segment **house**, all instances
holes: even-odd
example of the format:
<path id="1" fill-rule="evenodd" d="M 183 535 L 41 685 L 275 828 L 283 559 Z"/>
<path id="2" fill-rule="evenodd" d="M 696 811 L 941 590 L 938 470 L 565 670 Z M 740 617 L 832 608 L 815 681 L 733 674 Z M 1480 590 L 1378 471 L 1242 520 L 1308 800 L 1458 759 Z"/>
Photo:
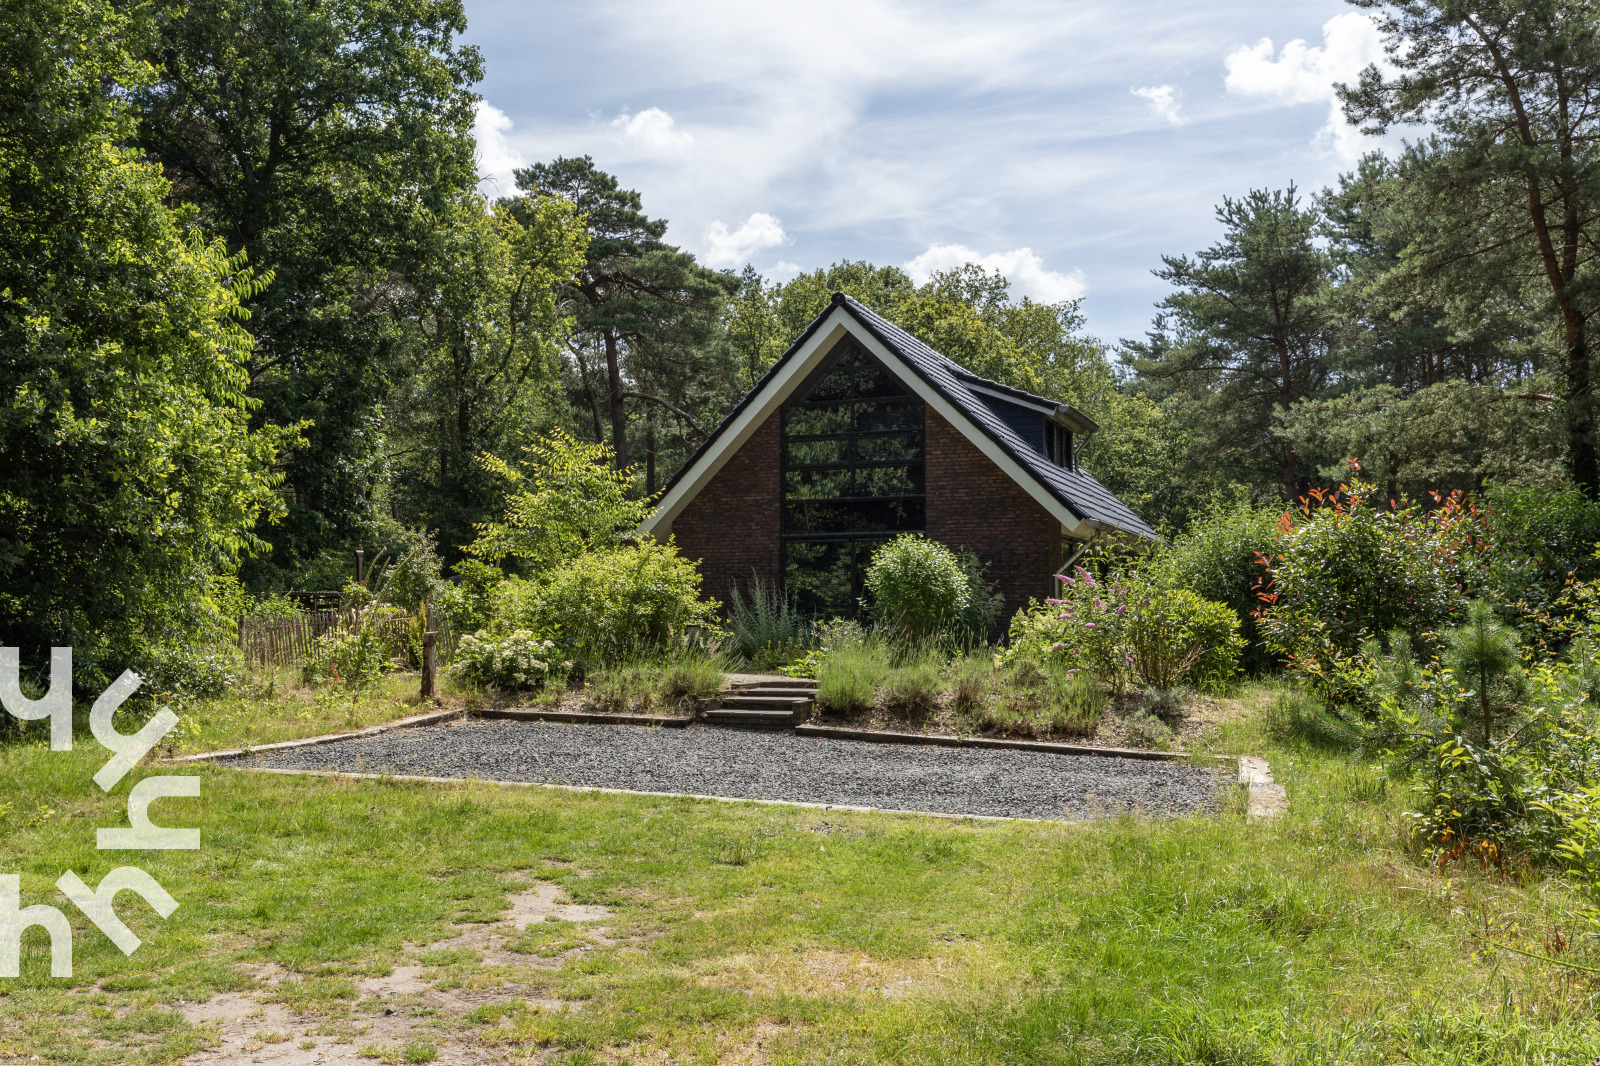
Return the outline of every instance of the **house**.
<path id="1" fill-rule="evenodd" d="M 1094 539 L 1112 536 L 1155 539 L 1149 526 L 1077 464 L 1078 447 L 1097 425 L 1074 408 L 975 376 L 858 302 L 839 293 L 671 479 L 643 530 L 662 540 L 673 535 L 684 557 L 698 560 L 707 593 L 727 601 L 734 586 L 748 590 L 753 575 L 790 595 L 807 616 L 854 616 L 863 592 L 863 574 L 874 547 L 902 532 L 916 531 L 954 548 L 969 547 L 988 565 L 987 575 L 1005 596 L 1005 618 L 1034 598 L 1053 594 L 1053 575 L 1071 554 Z"/>

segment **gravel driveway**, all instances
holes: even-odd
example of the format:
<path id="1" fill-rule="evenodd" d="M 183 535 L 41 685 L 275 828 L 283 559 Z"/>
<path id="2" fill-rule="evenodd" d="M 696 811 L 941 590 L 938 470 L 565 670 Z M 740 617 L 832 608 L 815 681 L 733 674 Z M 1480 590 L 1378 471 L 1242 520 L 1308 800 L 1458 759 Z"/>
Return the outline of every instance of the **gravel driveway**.
<path id="1" fill-rule="evenodd" d="M 874 743 L 700 726 L 670 729 L 588 724 L 468 720 L 258 756 L 246 763 L 252 767 L 481 778 L 946 813 L 1075 820 L 1131 808 L 1157 817 L 1215 810 L 1220 774 L 1180 763 L 1007 750 L 948 748 Z"/>

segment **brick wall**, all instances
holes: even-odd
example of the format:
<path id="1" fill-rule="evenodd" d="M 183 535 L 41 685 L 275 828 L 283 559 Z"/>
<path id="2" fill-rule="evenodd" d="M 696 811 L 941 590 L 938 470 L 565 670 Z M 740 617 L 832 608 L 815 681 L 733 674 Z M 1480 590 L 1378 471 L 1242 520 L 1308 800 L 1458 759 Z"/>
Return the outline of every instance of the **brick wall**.
<path id="1" fill-rule="evenodd" d="M 779 583 L 781 502 L 780 417 L 776 412 L 732 457 L 674 520 L 672 530 L 683 557 L 700 561 L 704 594 L 727 604 L 730 585 L 736 583 L 741 590 L 747 590 L 753 568 L 773 588 Z"/>
<path id="2" fill-rule="evenodd" d="M 926 446 L 927 536 L 953 547 L 968 546 L 989 566 L 987 575 L 1006 597 L 1002 626 L 1032 597 L 1042 598 L 1053 594 L 1052 573 L 1063 557 L 1060 523 L 930 406 L 926 412 Z"/>

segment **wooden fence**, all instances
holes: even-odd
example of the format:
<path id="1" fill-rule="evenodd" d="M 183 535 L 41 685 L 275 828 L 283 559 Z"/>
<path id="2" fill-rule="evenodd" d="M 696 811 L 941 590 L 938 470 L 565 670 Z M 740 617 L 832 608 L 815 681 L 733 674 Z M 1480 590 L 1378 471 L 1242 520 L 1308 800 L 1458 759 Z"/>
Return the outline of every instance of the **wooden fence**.
<path id="1" fill-rule="evenodd" d="M 239 645 L 247 663 L 264 666 L 302 666 L 311 658 L 318 640 L 329 633 L 355 633 L 366 627 L 400 657 L 410 658 L 413 650 L 419 655 L 424 624 L 420 612 L 410 612 L 389 608 L 361 608 L 347 607 L 335 610 L 305 611 L 292 615 L 243 614 L 239 621 Z M 438 661 L 442 664 L 450 661 L 457 642 L 446 618 L 437 611 L 426 621 L 437 634 Z"/>

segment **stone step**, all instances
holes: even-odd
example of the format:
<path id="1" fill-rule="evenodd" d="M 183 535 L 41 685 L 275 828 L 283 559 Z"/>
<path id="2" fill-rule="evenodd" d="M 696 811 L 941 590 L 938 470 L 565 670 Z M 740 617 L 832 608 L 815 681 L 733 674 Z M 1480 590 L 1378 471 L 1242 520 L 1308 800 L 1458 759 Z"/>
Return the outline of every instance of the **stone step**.
<path id="1" fill-rule="evenodd" d="M 705 723 L 713 725 L 768 729 L 787 729 L 803 723 L 809 715 L 804 711 L 800 712 L 735 708 L 716 708 L 705 711 Z"/>
<path id="2" fill-rule="evenodd" d="M 730 692 L 775 691 L 797 691 L 809 693 L 816 691 L 817 684 L 814 680 L 804 679 L 795 679 L 791 681 L 780 681 L 745 683 L 728 686 L 725 690 Z"/>
<path id="3" fill-rule="evenodd" d="M 741 693 L 721 697 L 716 701 L 720 709 L 762 710 L 780 712 L 792 714 L 801 711 L 809 711 L 812 701 L 809 697 L 790 695 L 749 695 Z"/>

